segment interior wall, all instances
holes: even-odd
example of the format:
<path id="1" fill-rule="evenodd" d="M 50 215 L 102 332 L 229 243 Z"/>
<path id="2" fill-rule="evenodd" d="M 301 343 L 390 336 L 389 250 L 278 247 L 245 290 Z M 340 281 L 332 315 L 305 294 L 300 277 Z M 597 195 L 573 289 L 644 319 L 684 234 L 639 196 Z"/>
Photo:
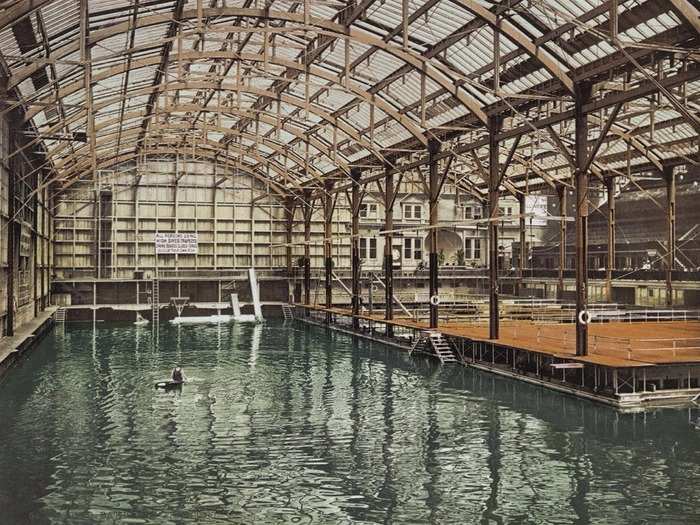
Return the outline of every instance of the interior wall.
<path id="1" fill-rule="evenodd" d="M 155 275 L 176 277 L 218 275 L 222 272 L 253 267 L 266 270 L 287 269 L 285 201 L 261 181 L 225 165 L 184 155 L 177 158 L 146 159 L 98 174 L 99 183 L 87 182 L 70 186 L 57 197 L 55 262 L 57 279 L 104 278 L 132 279 L 137 276 L 148 279 Z M 415 246 L 421 246 L 429 215 L 423 180 L 416 174 L 409 174 L 402 179 L 394 206 L 394 226 L 405 230 L 394 236 L 395 253 L 402 255 L 397 262 L 403 270 L 413 270 L 422 263 L 427 265 L 427 251 L 422 249 L 422 258 L 404 257 L 404 238 L 416 239 Z M 383 196 L 371 185 L 366 188 L 363 202 L 368 208 L 360 220 L 361 249 L 363 269 L 377 271 L 383 268 L 384 236 L 379 234 L 384 222 Z M 336 268 L 350 268 L 350 235 L 351 215 L 346 192 L 337 192 L 332 227 L 332 254 Z M 439 220 L 451 223 L 468 218 L 465 212 L 481 205 L 448 182 L 443 187 L 439 208 Z M 157 232 L 198 233 L 198 255 L 155 255 L 154 237 Z M 315 272 L 323 268 L 324 219 L 322 203 L 317 199 L 313 204 L 310 247 L 311 265 Z M 468 266 L 484 266 L 487 254 L 486 228 L 472 222 L 450 234 L 463 249 L 466 240 L 481 239 L 480 253 L 475 259 L 467 253 Z M 292 242 L 293 266 L 304 254 L 303 203 L 298 201 L 295 208 Z M 518 238 L 518 221 L 503 217 L 501 232 L 504 245 Z M 518 215 L 517 201 L 503 200 L 511 214 Z M 529 229 L 540 239 L 543 224 Z M 444 264 L 455 265 L 454 256 Z M 422 210 L 416 218 L 416 206 Z"/>
<path id="2" fill-rule="evenodd" d="M 135 272 L 142 272 L 145 278 L 153 277 L 157 271 L 159 276 L 200 275 L 217 275 L 223 271 L 254 267 L 264 269 L 286 268 L 286 224 L 284 203 L 261 182 L 250 176 L 211 162 L 181 159 L 156 159 L 125 166 L 116 171 L 99 173 L 100 183 L 75 184 L 59 196 L 57 204 L 55 261 L 57 279 L 96 278 L 132 279 Z M 198 233 L 198 253 L 194 255 L 155 255 L 155 236 L 157 232 Z M 323 216 L 320 211 L 314 214 L 313 228 L 312 265 L 322 267 Z M 343 264 L 349 264 L 349 244 L 335 243 L 335 254 Z M 301 214 L 297 211 L 293 242 L 303 242 L 303 225 Z M 339 213 L 334 218 L 334 232 L 343 230 L 343 204 L 339 203 Z M 304 251 L 300 245 L 294 252 L 300 254 Z"/>
<path id="3" fill-rule="evenodd" d="M 0 118 L 0 157 L 6 161 L 0 164 L 0 321 L 3 336 L 13 334 L 16 329 L 35 317 L 49 305 L 50 283 L 52 271 L 52 252 L 51 235 L 52 227 L 50 190 L 42 184 L 44 172 L 36 168 L 42 162 L 32 154 L 31 147 L 11 157 L 11 153 L 26 142 L 24 134 L 18 132 L 20 127 L 10 114 Z M 30 167 L 30 160 L 35 165 Z"/>

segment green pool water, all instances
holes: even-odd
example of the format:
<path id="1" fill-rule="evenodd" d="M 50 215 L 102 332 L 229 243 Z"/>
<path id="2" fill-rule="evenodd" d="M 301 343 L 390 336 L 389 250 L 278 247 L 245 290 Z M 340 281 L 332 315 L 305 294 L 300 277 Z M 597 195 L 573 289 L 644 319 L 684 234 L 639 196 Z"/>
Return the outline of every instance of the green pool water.
<path id="1" fill-rule="evenodd" d="M 0 523 L 533 523 L 700 523 L 700 432 L 687 423 L 700 412 L 687 409 L 621 415 L 608 408 L 460 366 L 439 366 L 424 360 L 413 360 L 394 349 L 314 327 L 269 322 L 264 325 L 162 326 L 157 345 L 149 328 L 105 324 L 69 326 L 46 337 L 34 351 L 0 380 Z M 180 390 L 165 392 L 154 389 L 154 382 L 167 377 L 173 365 L 181 364 L 192 381 Z"/>

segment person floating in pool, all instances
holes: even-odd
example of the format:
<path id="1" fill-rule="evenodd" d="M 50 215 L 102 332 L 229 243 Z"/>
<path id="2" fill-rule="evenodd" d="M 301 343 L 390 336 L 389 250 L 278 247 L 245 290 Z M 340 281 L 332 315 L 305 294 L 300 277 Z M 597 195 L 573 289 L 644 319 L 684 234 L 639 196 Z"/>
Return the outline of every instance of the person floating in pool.
<path id="1" fill-rule="evenodd" d="M 180 366 L 178 365 L 172 370 L 171 379 L 173 382 L 180 383 L 184 383 L 186 380 L 186 376 L 185 378 L 184 372 Z"/>

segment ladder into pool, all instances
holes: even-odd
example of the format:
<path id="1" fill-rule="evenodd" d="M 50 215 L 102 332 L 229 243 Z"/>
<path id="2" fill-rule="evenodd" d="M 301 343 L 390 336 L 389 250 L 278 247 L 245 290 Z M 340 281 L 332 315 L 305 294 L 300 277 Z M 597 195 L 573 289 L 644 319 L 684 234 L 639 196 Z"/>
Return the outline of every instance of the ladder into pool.
<path id="1" fill-rule="evenodd" d="M 60 307 L 55 311 L 53 316 L 54 320 L 55 323 L 60 324 L 64 324 L 66 319 L 66 309 L 62 307 Z"/>
<path id="2" fill-rule="evenodd" d="M 294 312 L 293 307 L 289 304 L 283 304 L 282 307 L 283 316 L 285 321 L 294 319 Z"/>
<path id="3" fill-rule="evenodd" d="M 159 321 L 159 308 L 160 304 L 159 297 L 159 282 L 157 279 L 153 279 L 151 289 L 152 323 L 153 329 L 157 329 Z"/>

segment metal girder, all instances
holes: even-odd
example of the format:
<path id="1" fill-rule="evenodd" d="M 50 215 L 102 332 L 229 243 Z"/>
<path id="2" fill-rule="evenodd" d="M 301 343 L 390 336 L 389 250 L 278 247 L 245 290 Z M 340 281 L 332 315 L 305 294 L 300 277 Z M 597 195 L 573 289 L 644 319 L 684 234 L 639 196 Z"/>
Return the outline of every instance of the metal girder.
<path id="1" fill-rule="evenodd" d="M 442 64 L 428 60 L 418 53 L 407 51 L 361 30 L 314 17 L 306 17 L 302 14 L 251 8 L 207 8 L 202 11 L 201 15 L 209 18 L 229 16 L 271 19 L 297 23 L 304 29 L 336 38 L 360 43 L 380 49 L 408 64 L 432 80 L 450 93 L 474 114 L 482 123 L 486 123 L 487 118 L 479 102 L 465 90 L 461 89 L 456 82 L 460 75 Z M 187 10 L 179 17 L 173 15 L 151 15 L 139 18 L 137 28 L 177 20 L 182 21 L 197 18 L 200 14 L 195 10 Z M 129 22 L 123 22 L 95 32 L 94 37 L 89 41 L 91 45 L 121 33 L 128 31 L 131 27 Z M 39 68 L 36 64 L 32 64 L 9 80 L 9 86 L 16 85 L 30 75 L 33 69 Z M 59 56 L 66 56 L 70 53 L 71 43 L 58 50 Z M 232 31 L 229 26 L 225 31 Z M 207 28 L 208 33 L 213 28 Z"/>
<path id="2" fill-rule="evenodd" d="M 127 95 L 123 95 L 95 104 L 96 111 L 122 100 L 126 97 L 140 96 L 155 91 L 164 91 L 186 89 L 220 89 L 224 91 L 239 91 L 258 95 L 269 93 L 265 90 L 244 85 L 238 84 L 215 85 L 210 82 L 191 82 L 173 83 L 154 87 L 152 86 L 135 90 Z M 332 125 L 374 154 L 379 160 L 383 159 L 383 155 L 364 139 L 360 138 L 358 131 L 343 120 L 335 117 L 322 109 L 315 106 L 308 106 L 309 112 Z M 288 95 L 282 95 L 284 104 L 304 108 L 303 101 L 297 99 Z M 81 115 L 83 111 L 78 111 L 75 115 Z"/>
<path id="3" fill-rule="evenodd" d="M 619 103 L 623 103 L 642 98 L 658 91 L 657 85 L 644 80 L 639 86 L 629 90 L 608 95 L 588 102 L 583 106 L 582 111 L 588 115 L 602 109 L 614 106 Z M 528 123 L 500 132 L 497 137 L 500 141 L 531 133 L 535 130 L 543 129 L 547 126 L 575 118 L 573 109 L 559 112 L 547 117 L 528 121 Z M 696 66 L 662 79 L 658 82 L 667 88 L 671 88 L 700 79 L 700 67 Z M 451 152 L 460 154 L 470 152 L 488 145 L 488 137 L 482 136 L 466 144 L 456 145 Z M 428 157 L 424 156 L 417 160 L 392 169 L 394 173 L 415 169 L 428 163 Z M 383 177 L 379 174 L 373 174 L 363 179 L 363 185 Z M 450 153 L 444 152 L 437 155 L 439 159 L 446 158 Z M 516 184 L 519 179 L 515 178 L 511 181 Z M 345 187 L 338 186 L 337 190 Z"/>
<path id="4" fill-rule="evenodd" d="M 351 90 L 354 95 L 375 106 L 398 122 L 410 133 L 421 142 L 427 144 L 427 140 L 419 128 L 405 116 L 400 114 L 381 98 L 370 96 L 360 85 L 350 81 L 344 86 L 343 82 L 332 74 L 320 68 L 309 68 L 310 74 L 345 87 Z M 263 62 L 266 58 L 260 54 L 215 51 L 207 52 L 197 52 L 193 51 L 180 54 L 170 55 L 173 60 L 188 62 L 201 60 L 231 59 L 236 58 L 248 61 Z M 93 82 L 99 82 L 125 73 L 127 64 L 120 64 L 93 76 Z M 130 68 L 134 70 L 155 65 L 161 62 L 161 57 L 149 57 L 143 59 L 132 61 Z M 63 98 L 78 92 L 82 89 L 80 81 L 61 87 L 58 97 Z M 233 91 L 244 91 L 252 93 L 264 93 L 268 96 L 277 96 L 272 92 L 261 89 L 257 92 L 254 87 L 237 84 L 231 87 Z M 269 63 L 282 66 L 301 69 L 304 65 L 278 58 L 272 59 L 268 58 Z M 231 85 L 223 82 L 211 82 L 205 86 L 213 90 L 222 90 L 224 85 Z M 42 107 L 38 107 L 28 110 L 25 119 L 29 120 L 42 111 Z M 41 104 L 55 101 L 56 95 L 40 99 Z M 151 97 L 155 96 L 160 90 L 152 91 Z M 289 95 L 280 95 L 285 102 Z M 302 101 L 303 107 L 306 111 L 308 105 Z M 178 83 L 165 84 L 166 88 Z M 161 84 L 153 87 L 159 88 Z"/>
<path id="5" fill-rule="evenodd" d="M 249 165 L 235 159 L 228 161 L 228 165 L 256 179 L 263 184 L 269 184 L 273 192 L 281 196 L 285 196 L 289 194 L 287 190 L 269 179 L 266 175 L 258 171 L 258 167 L 254 165 Z M 107 169 L 115 165 L 141 157 L 142 153 L 135 150 L 123 152 L 119 155 L 109 158 L 101 159 L 97 166 L 98 171 Z M 149 148 L 149 154 L 160 155 L 174 155 L 181 152 L 181 148 L 174 147 Z M 203 149 L 199 149 L 197 155 L 201 157 L 206 157 L 214 159 L 221 156 L 221 152 L 216 152 Z M 68 183 L 63 186 L 56 188 L 57 192 L 63 191 L 74 184 L 85 181 L 84 179 L 75 178 L 71 179 L 66 179 Z"/>
<path id="6" fill-rule="evenodd" d="M 686 23 L 693 27 L 696 33 L 700 34 L 700 11 L 688 0 L 669 0 L 675 12 L 683 18 Z"/>
<path id="7" fill-rule="evenodd" d="M 256 160 L 259 164 L 263 165 L 276 172 L 282 179 L 289 180 L 284 166 L 279 166 L 274 162 L 264 157 L 253 151 L 235 147 L 229 147 L 230 150 L 238 153 L 242 156 Z M 62 171 L 61 170 L 62 166 L 58 165 L 57 170 L 62 178 L 68 179 L 69 178 L 79 176 L 85 171 L 84 157 L 73 165 Z M 208 149 L 215 154 L 221 155 L 221 150 L 217 148 L 217 143 L 206 141 L 200 141 L 197 145 L 196 151 L 204 151 Z M 119 152 L 114 150 L 105 152 L 101 151 L 100 156 L 102 160 L 119 156 Z M 161 140 L 158 148 L 149 148 L 147 153 L 162 149 L 160 145 L 167 145 L 168 142 Z M 132 135 L 140 128 L 135 128 L 128 134 Z M 134 143 L 134 149 L 138 151 L 138 143 Z M 265 177 L 265 181 L 274 182 L 269 177 Z M 100 169 L 104 169 L 104 161 L 101 165 Z M 300 188 L 299 184 L 294 184 L 295 187 Z M 211 148 L 202 148 L 206 145 Z"/>
<path id="8" fill-rule="evenodd" d="M 0 29 L 10 26 L 17 22 L 22 18 L 30 14 L 37 9 L 38 9 L 54 0 L 22 0 L 18 2 L 15 2 L 13 6 L 6 9 L 0 14 Z"/>
<path id="9" fill-rule="evenodd" d="M 170 23 L 166 35 L 166 41 L 163 45 L 160 57 L 157 57 L 159 61 L 159 65 L 155 72 L 152 84 L 154 86 L 160 85 L 168 69 L 172 51 L 173 43 L 170 39 L 178 29 L 180 23 L 183 10 L 185 4 L 185 0 L 176 0 L 173 10 L 173 19 Z M 146 104 L 146 112 L 141 125 L 142 130 L 138 142 L 142 145 L 156 104 L 160 93 L 154 90 L 149 96 L 148 102 Z M 126 66 L 127 72 L 135 69 L 130 55 Z M 133 26 L 133 21 L 129 24 Z"/>
<path id="10" fill-rule="evenodd" d="M 557 63 L 554 58 L 541 47 L 534 44 L 531 38 L 526 35 L 506 20 L 498 17 L 480 4 L 473 0 L 450 0 L 450 2 L 468 11 L 487 22 L 493 30 L 498 31 L 524 50 L 532 57 L 540 62 L 545 69 L 556 79 L 561 82 L 564 87 L 569 93 L 573 94 L 574 90 L 574 85 L 572 79 L 565 73 L 560 64 Z"/>
<path id="11" fill-rule="evenodd" d="M 151 125 L 150 131 L 188 130 L 224 132 L 231 132 L 226 128 L 207 127 L 200 125 L 193 128 L 187 124 L 168 124 L 163 126 L 157 125 Z M 255 152 L 251 149 L 247 149 L 236 143 L 229 143 L 225 149 L 227 151 L 234 151 L 258 160 L 262 164 L 276 166 L 275 162 Z M 113 135 L 119 136 L 119 131 L 100 136 L 101 140 L 97 142 L 96 147 L 101 153 L 118 153 L 120 149 L 109 147 L 116 142 Z M 298 157 L 297 153 L 288 151 L 280 145 L 265 138 L 264 144 L 274 150 L 285 153 L 290 161 L 301 168 L 305 168 L 304 159 Z M 139 128 L 132 128 L 122 132 L 121 138 L 131 138 L 140 135 Z M 236 132 L 255 143 L 257 137 L 251 134 Z M 288 171 L 282 166 L 278 172 L 289 182 Z M 55 167 L 59 171 L 64 167 L 65 161 L 56 160 Z M 322 178 L 322 173 L 312 168 L 313 175 L 318 179 Z M 139 146 L 138 138 L 124 143 Z M 218 144 L 205 139 L 204 143 L 211 146 Z M 78 153 L 89 145 L 85 145 L 77 149 Z M 65 160 L 69 160 L 73 157 L 69 157 Z M 112 140 L 108 139 L 112 135 Z"/>
<path id="12" fill-rule="evenodd" d="M 350 168 L 347 158 L 341 153 L 333 153 L 328 145 L 297 127 L 287 123 L 284 129 L 287 133 L 308 141 L 318 152 L 325 155 L 343 170 L 348 173 Z M 206 107 L 195 104 L 180 103 L 174 106 L 160 107 L 160 115 L 166 114 L 205 111 L 211 113 L 217 113 L 242 117 L 249 116 L 250 112 L 226 106 L 210 106 Z M 101 122 L 96 127 L 96 131 L 133 120 L 143 118 L 144 110 L 127 113 L 120 117 Z M 276 119 L 274 115 L 258 113 L 257 117 L 261 121 L 273 127 L 276 123 Z M 38 142 L 43 135 L 50 135 L 56 131 L 56 125 L 37 136 L 30 144 Z M 49 155 L 60 155 L 66 143 L 55 149 L 49 151 Z M 357 136 L 360 145 L 369 147 L 369 143 Z M 75 115 L 65 123 L 77 122 L 80 115 Z M 64 127 L 61 122 L 60 127 Z"/>

